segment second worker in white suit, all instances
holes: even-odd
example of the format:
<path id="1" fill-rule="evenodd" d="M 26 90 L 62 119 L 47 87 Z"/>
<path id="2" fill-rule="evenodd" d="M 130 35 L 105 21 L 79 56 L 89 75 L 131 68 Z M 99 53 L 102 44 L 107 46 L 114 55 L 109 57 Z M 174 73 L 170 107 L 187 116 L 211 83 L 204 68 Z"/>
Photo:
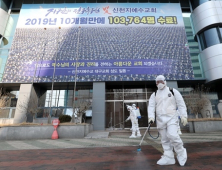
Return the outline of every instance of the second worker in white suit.
<path id="1" fill-rule="evenodd" d="M 187 154 L 186 150 L 183 146 L 183 143 L 177 131 L 178 129 L 178 118 L 177 107 L 181 117 L 181 123 L 185 126 L 187 123 L 187 111 L 185 103 L 181 95 L 178 90 L 174 89 L 170 90 L 168 86 L 167 88 L 165 77 L 159 74 L 156 79 L 156 83 L 158 90 L 152 94 L 149 100 L 148 113 L 149 123 L 154 122 L 155 118 L 155 112 L 156 114 L 156 118 L 157 128 L 161 136 L 161 143 L 164 151 L 163 155 L 157 164 L 162 165 L 166 165 L 175 164 L 175 160 L 173 150 L 173 148 L 177 155 L 177 160 L 182 167 L 186 162 L 187 158 Z"/>
<path id="2" fill-rule="evenodd" d="M 132 126 L 132 135 L 128 138 L 132 138 L 141 137 L 140 131 L 138 125 L 138 121 L 136 112 L 133 108 L 132 106 L 127 105 L 127 109 L 130 113 L 130 116 L 124 121 L 128 122 L 126 121 L 131 120 Z"/>

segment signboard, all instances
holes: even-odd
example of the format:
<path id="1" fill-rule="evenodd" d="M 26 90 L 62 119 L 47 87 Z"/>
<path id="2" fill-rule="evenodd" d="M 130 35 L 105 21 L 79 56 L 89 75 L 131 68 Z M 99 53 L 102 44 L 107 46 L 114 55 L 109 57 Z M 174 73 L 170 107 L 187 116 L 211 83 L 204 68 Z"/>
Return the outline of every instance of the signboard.
<path id="1" fill-rule="evenodd" d="M 77 4 L 23 4 L 20 14 L 19 22 L 16 28 L 36 28 L 51 27 L 53 28 L 61 26 L 62 27 L 71 27 L 79 25 L 84 26 L 111 26 L 109 27 L 118 26 L 139 26 L 137 25 L 148 27 L 146 26 L 156 25 L 167 26 L 172 25 L 183 26 L 183 22 L 182 17 L 180 4 L 173 4 L 167 3 L 163 4 L 157 3 L 117 3 L 119 4 L 111 3 L 83 3 Z"/>
<path id="2" fill-rule="evenodd" d="M 184 27 L 180 4 L 174 3 L 116 3 L 85 3 L 81 4 L 23 4 L 20 14 L 12 46 L 3 78 L 3 82 L 50 82 L 54 79 L 55 82 L 72 82 L 77 74 L 77 81 L 135 81 L 154 80 L 157 74 L 163 74 L 170 80 L 178 80 L 193 79 L 194 76 L 191 64 L 189 50 Z"/>

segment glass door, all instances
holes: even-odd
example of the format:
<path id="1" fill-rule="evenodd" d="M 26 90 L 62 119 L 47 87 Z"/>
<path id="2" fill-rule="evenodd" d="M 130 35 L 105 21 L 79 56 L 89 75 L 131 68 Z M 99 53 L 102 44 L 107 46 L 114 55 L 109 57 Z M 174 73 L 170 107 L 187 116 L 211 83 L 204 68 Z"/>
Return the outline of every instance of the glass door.
<path id="1" fill-rule="evenodd" d="M 120 102 L 115 102 L 115 107 L 114 111 L 115 109 L 114 120 L 114 124 L 115 122 L 114 126 L 116 126 L 113 128 L 118 129 L 122 129 L 124 128 L 124 124 L 123 111 L 123 103 L 122 101 Z"/>
<path id="2" fill-rule="evenodd" d="M 123 101 L 115 101 L 113 102 L 106 102 L 106 128 L 124 129 L 122 128 L 124 128 L 124 124 L 123 109 Z"/>

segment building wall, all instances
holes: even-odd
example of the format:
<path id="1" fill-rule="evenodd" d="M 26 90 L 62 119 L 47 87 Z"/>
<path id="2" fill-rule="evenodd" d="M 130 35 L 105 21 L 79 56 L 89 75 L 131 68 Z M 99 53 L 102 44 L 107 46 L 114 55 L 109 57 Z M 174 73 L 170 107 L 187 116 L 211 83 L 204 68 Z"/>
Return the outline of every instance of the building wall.
<path id="1" fill-rule="evenodd" d="M 192 24 L 194 33 L 201 46 L 199 47 L 201 48 L 200 57 L 203 68 L 203 69 L 205 76 L 207 82 L 211 82 L 213 81 L 222 79 L 222 40 L 221 35 L 222 37 L 222 27 L 220 26 L 222 22 L 222 1 L 207 1 L 209 2 L 202 3 L 195 5 L 195 7 L 191 15 Z"/>
<path id="2" fill-rule="evenodd" d="M 198 43 L 193 41 L 194 40 L 194 36 L 193 36 L 190 22 L 190 18 L 188 17 L 189 18 L 184 18 L 184 24 L 185 22 L 187 36 L 190 49 L 191 58 L 192 62 L 192 65 L 194 69 L 194 75 L 196 79 L 200 78 L 204 78 L 204 75 L 202 71 L 202 65 L 208 80 L 209 81 L 211 81 L 220 78 L 221 78 L 219 73 L 218 75 L 218 70 L 213 71 L 212 73 L 212 68 L 217 68 L 215 64 L 219 64 L 213 60 L 214 55 L 219 62 L 219 58 L 221 58 L 220 47 L 221 46 L 217 47 L 217 51 L 219 51 L 219 55 L 211 53 L 216 49 L 211 49 L 211 47 L 205 51 L 204 50 L 201 52 L 201 56 L 202 60 L 199 59 L 198 53 L 199 55 Z M 105 98 L 104 96 L 105 92 L 105 88 L 104 83 L 99 84 L 95 83 L 93 91 L 94 89 L 95 95 L 93 92 L 93 122 L 95 129 L 93 130 L 99 130 L 104 129 L 105 115 Z M 10 45 L 12 41 L 13 37 L 14 34 L 13 29 L 7 31 L 7 35 L 9 42 L 8 46 L 3 46 L 8 48 L 8 50 L 10 49 Z M 10 29 L 11 25 L 16 26 L 16 17 L 18 18 L 19 14 L 14 17 L 14 19 L 12 14 L 10 19 L 9 17 L 9 21 L 8 24 Z M 0 49 L 0 53 L 1 57 L 3 56 L 7 58 L 8 52 L 2 49 Z M 200 26 L 196 24 L 194 29 L 196 34 L 201 31 Z M 22 7 L 18 5 L 17 5 L 19 1 L 15 1 L 13 5 L 14 9 L 19 9 Z M 3 65 L 2 66 L 3 70 L 0 72 L 3 73 L 4 69 L 4 60 L 2 60 Z M 182 2 L 186 3 L 185 7 L 186 6 L 188 1 L 184 1 Z M 154 2 L 163 2 L 161 1 L 151 1 Z M 196 22 L 199 23 L 199 21 L 194 19 Z M 175 0 L 174 2 L 180 2 Z M 202 63 L 202 64 L 200 64 L 200 60 Z M 215 76 L 220 76 L 218 77 L 213 77 Z M 4 51 L 4 55 L 2 55 L 3 53 Z M 219 12 L 221 11 L 216 10 Z M 168 1 L 171 2 L 173 1 Z"/>
<path id="3" fill-rule="evenodd" d="M 189 49 L 190 51 L 191 60 L 193 68 L 194 76 L 196 79 L 203 78 L 204 78 L 204 76 L 201 64 L 201 60 L 199 58 L 199 54 L 200 52 L 198 44 L 199 43 L 194 40 L 193 30 L 192 29 L 190 17 L 190 13 L 184 13 L 183 20 L 184 18 L 184 23 L 187 37 Z"/>
<path id="4" fill-rule="evenodd" d="M 92 119 L 93 129 L 96 130 L 105 130 L 105 82 L 96 82 L 94 83 L 93 84 L 93 97 L 92 102 L 93 100 L 92 109 Z"/>

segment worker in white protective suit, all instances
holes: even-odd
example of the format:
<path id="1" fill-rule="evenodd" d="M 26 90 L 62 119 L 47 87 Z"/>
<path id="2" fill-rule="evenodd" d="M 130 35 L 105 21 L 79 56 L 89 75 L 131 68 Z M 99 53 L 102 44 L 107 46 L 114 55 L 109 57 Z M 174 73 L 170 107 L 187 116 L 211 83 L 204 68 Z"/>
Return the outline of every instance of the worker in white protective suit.
<path id="1" fill-rule="evenodd" d="M 135 111 L 137 109 L 136 106 L 136 104 L 132 104 L 132 107 Z M 130 129 L 132 132 L 132 127 Z M 133 126 L 133 125 L 132 124 L 132 126 Z M 139 125 L 138 124 L 138 126 L 139 126 Z"/>
<path id="2" fill-rule="evenodd" d="M 172 94 L 169 88 L 166 83 L 165 77 L 161 75 L 156 77 L 156 83 L 158 90 L 152 94 L 149 100 L 148 111 L 148 122 L 150 123 L 154 122 L 155 118 L 155 112 L 156 115 L 157 128 L 161 137 L 161 141 L 164 152 L 160 160 L 157 161 L 157 164 L 162 165 L 168 165 L 175 164 L 175 160 L 173 150 L 176 152 L 178 161 L 181 166 L 185 165 L 187 158 L 187 154 L 186 149 L 183 147 L 183 143 L 177 131 L 178 129 L 178 118 L 177 107 L 181 117 L 181 123 L 185 126 L 187 123 L 187 111 L 185 103 L 180 93 L 176 89 L 172 89 L 174 94 Z"/>
<path id="3" fill-rule="evenodd" d="M 130 113 L 130 116 L 124 121 L 128 122 L 126 121 L 131 120 L 132 126 L 132 133 L 130 137 L 128 138 L 132 138 L 141 137 L 141 135 L 138 125 L 138 121 L 136 112 L 133 108 L 132 106 L 128 105 L 127 104 L 127 109 Z"/>
<path id="4" fill-rule="evenodd" d="M 137 117 L 137 122 L 139 128 L 138 118 L 141 118 L 140 112 L 138 108 L 137 109 L 136 104 L 132 104 L 132 108 L 136 111 Z M 130 130 L 132 131 L 132 127 Z"/>

